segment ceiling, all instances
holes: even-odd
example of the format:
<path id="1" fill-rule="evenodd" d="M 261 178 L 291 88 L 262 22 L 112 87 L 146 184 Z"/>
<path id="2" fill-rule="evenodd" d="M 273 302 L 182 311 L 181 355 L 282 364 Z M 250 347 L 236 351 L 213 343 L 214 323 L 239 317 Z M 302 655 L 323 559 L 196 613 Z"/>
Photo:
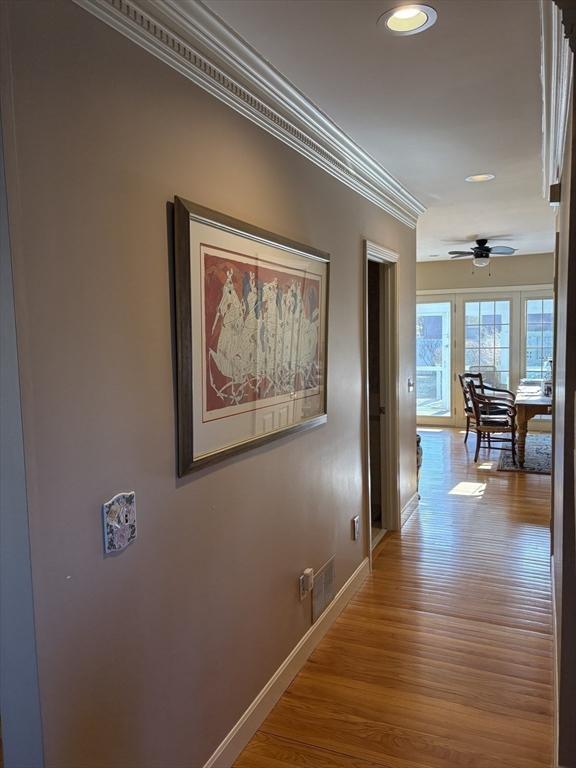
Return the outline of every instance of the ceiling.
<path id="1" fill-rule="evenodd" d="M 207 5 L 429 208 L 418 222 L 418 259 L 447 258 L 447 251 L 463 247 L 458 241 L 477 236 L 509 236 L 505 243 L 518 248 L 518 254 L 550 252 L 554 247 L 554 213 L 542 195 L 542 101 L 540 75 L 540 29 L 539 0 L 430 0 L 439 17 L 434 27 L 420 34 L 403 37 L 392 36 L 376 23 L 381 14 L 397 3 L 384 0 L 204 0 Z M 496 180 L 480 184 L 465 183 L 465 176 L 486 172 L 496 174 Z"/>

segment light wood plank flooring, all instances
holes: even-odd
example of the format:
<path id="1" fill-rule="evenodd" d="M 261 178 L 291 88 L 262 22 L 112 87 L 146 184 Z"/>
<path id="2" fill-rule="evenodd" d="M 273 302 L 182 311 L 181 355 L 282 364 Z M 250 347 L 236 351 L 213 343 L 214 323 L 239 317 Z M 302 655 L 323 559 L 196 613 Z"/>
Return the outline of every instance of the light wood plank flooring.
<path id="1" fill-rule="evenodd" d="M 472 462 L 472 445 L 467 449 L 458 430 L 422 430 L 424 453 L 420 507 L 400 533 L 388 535 L 379 548 L 372 576 L 336 622 L 240 757 L 236 768 L 279 768 L 287 766 L 323 768 L 550 768 L 552 761 L 552 651 L 549 564 L 549 476 L 496 472 L 499 451 L 482 452 L 477 467 Z"/>

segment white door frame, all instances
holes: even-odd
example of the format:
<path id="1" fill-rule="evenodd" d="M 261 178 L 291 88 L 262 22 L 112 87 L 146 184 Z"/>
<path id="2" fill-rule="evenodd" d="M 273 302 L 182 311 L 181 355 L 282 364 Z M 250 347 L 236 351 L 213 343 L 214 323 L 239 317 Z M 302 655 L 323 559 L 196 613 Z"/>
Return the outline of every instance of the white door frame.
<path id="1" fill-rule="evenodd" d="M 389 530 L 399 530 L 401 526 L 401 514 L 399 488 L 399 456 L 398 435 L 399 413 L 398 334 L 397 267 L 399 257 L 398 253 L 365 239 L 363 262 L 364 299 L 363 362 L 364 464 L 365 485 L 364 524 L 366 532 L 365 540 L 367 549 L 365 555 L 372 561 L 370 474 L 369 392 L 368 367 L 368 265 L 371 260 L 386 266 L 386 274 L 384 298 L 385 325 L 383 339 L 383 378 L 385 417 L 385 426 L 384 433 L 386 462 L 382 469 L 382 496 L 386 512 L 385 527 Z"/>

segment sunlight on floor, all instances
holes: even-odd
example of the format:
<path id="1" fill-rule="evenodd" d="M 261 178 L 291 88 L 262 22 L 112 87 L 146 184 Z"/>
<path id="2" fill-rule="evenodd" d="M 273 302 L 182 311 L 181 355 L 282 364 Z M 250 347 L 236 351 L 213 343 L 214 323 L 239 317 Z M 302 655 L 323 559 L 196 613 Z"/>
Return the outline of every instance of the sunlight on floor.
<path id="1" fill-rule="evenodd" d="M 456 495 L 472 497 L 482 497 L 486 488 L 486 483 L 476 483 L 463 481 L 454 486 L 449 492 L 450 495 Z"/>
<path id="2" fill-rule="evenodd" d="M 491 470 L 495 468 L 496 464 L 494 461 L 487 461 L 477 465 L 477 469 L 482 470 Z"/>
<path id="3" fill-rule="evenodd" d="M 440 432 L 444 431 L 440 428 L 428 427 L 422 427 L 420 426 L 416 429 L 420 432 Z"/>

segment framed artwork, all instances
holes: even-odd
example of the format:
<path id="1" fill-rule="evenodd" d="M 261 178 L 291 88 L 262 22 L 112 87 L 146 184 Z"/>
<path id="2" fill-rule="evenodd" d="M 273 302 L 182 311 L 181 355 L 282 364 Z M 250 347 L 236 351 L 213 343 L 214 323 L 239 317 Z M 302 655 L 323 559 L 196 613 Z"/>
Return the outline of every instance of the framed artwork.
<path id="1" fill-rule="evenodd" d="M 177 197 L 174 204 L 175 228 L 175 288 L 178 424 L 178 471 L 179 477 L 205 465 L 295 431 L 318 426 L 327 420 L 326 398 L 329 255 Z"/>

